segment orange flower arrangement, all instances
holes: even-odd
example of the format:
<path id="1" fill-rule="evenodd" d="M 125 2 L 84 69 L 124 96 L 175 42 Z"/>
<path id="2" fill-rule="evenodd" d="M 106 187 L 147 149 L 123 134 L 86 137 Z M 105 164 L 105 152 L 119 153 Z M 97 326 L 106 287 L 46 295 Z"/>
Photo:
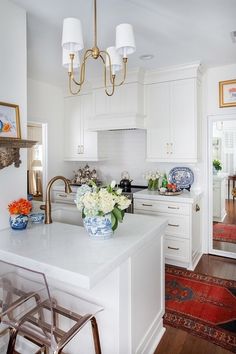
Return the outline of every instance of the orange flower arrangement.
<path id="1" fill-rule="evenodd" d="M 23 198 L 18 199 L 20 200 L 14 201 L 8 205 L 8 209 L 11 215 L 14 214 L 19 214 L 28 215 L 30 212 L 32 208 L 32 206 L 31 202 Z"/>

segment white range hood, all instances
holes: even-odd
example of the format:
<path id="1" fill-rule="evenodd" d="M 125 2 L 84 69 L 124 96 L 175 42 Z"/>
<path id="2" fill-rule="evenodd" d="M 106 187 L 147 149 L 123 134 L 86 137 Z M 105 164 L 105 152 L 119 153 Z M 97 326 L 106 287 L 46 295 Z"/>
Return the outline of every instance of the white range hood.
<path id="1" fill-rule="evenodd" d="M 116 114 L 98 115 L 94 117 L 93 118 L 90 125 L 89 126 L 89 130 L 92 131 L 104 131 L 125 130 L 146 129 L 144 115 L 137 114 L 133 113 L 124 113 L 122 114 Z"/>
<path id="2" fill-rule="evenodd" d="M 93 131 L 121 130 L 142 129 L 146 129 L 145 123 L 144 104 L 144 96 L 143 73 L 142 71 L 137 71 L 130 74 L 126 84 L 116 88 L 116 90 L 113 96 L 109 97 L 105 94 L 103 87 L 98 87 L 93 89 L 93 104 L 94 112 L 88 123 L 88 130 Z"/>

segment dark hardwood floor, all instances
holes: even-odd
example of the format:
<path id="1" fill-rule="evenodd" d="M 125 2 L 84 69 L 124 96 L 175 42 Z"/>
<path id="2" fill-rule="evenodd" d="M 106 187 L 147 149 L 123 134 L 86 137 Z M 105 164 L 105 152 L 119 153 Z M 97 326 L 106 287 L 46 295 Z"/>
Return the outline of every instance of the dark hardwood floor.
<path id="1" fill-rule="evenodd" d="M 166 331 L 163 337 L 154 354 L 230 354 L 231 352 L 213 344 L 212 343 L 192 335 L 182 330 L 177 329 L 167 326 L 166 327 Z M 228 258 L 221 257 L 210 255 L 203 255 L 196 268 L 195 272 L 203 273 L 222 278 L 236 280 L 236 260 Z"/>

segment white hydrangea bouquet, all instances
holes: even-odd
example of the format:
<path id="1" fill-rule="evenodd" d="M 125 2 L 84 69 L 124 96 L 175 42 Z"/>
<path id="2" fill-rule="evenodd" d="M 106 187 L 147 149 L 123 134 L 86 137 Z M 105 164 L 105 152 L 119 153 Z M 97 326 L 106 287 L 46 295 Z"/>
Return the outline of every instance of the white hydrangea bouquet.
<path id="1" fill-rule="evenodd" d="M 157 170 L 155 171 L 149 171 L 144 174 L 144 178 L 148 181 L 148 189 L 151 190 L 157 190 L 158 188 L 158 184 L 160 176 L 161 178 L 161 173 Z"/>
<path id="2" fill-rule="evenodd" d="M 84 184 L 78 188 L 77 192 L 76 203 L 77 207 L 82 213 L 83 218 L 89 217 L 104 216 L 110 213 L 111 217 L 112 230 L 114 231 L 118 226 L 118 222 L 122 222 L 124 215 L 124 211 L 129 206 L 131 202 L 128 198 L 121 194 L 123 189 L 116 188 L 116 182 L 112 180 L 111 184 L 105 187 L 98 187 L 95 183 L 91 181 L 90 185 Z"/>

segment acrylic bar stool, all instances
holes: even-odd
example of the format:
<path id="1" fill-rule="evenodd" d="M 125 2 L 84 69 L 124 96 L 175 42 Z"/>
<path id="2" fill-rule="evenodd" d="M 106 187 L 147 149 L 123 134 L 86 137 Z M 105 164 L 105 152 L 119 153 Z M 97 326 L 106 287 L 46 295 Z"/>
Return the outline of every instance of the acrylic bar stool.
<path id="1" fill-rule="evenodd" d="M 77 296 L 71 295 L 55 289 L 49 289 L 45 274 L 12 264 L 0 260 L 0 304 L 1 308 L 0 317 L 2 324 L 7 325 L 10 329 L 10 337 L 7 352 L 7 354 L 14 354 L 16 341 L 24 345 L 24 341 L 33 343 L 38 346 L 37 353 L 48 353 L 49 351 L 57 354 L 61 353 L 64 348 L 81 330 L 89 321 L 91 324 L 93 345 L 95 354 L 101 354 L 99 334 L 95 315 L 103 308 Z M 70 306 L 65 307 L 58 304 L 58 300 L 70 303 Z M 24 354 L 29 353 L 24 349 Z"/>

